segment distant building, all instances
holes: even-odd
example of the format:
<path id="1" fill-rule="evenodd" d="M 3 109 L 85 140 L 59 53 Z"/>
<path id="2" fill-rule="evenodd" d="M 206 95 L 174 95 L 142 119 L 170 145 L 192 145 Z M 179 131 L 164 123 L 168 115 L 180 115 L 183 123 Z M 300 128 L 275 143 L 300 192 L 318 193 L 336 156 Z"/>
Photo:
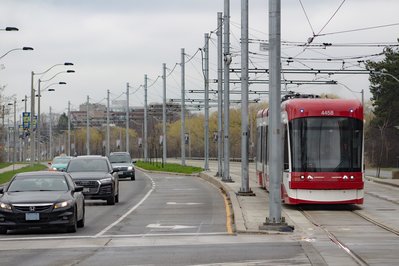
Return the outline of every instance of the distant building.
<path id="1" fill-rule="evenodd" d="M 107 109 L 105 105 L 101 104 L 89 103 L 89 119 L 90 127 L 101 127 L 106 126 L 107 120 Z M 125 127 L 126 115 L 126 101 L 121 101 L 110 108 L 110 116 L 109 118 L 110 124 L 120 127 Z M 142 133 L 144 121 L 144 107 L 141 106 L 137 107 L 130 107 L 129 114 L 129 127 L 141 133 Z M 79 111 L 71 111 L 71 123 L 74 128 L 87 127 L 87 103 L 79 105 Z M 163 105 L 158 103 L 148 104 L 147 117 L 148 127 L 152 123 L 158 123 L 162 122 L 163 116 Z M 180 104 L 172 103 L 167 103 L 167 115 L 166 117 L 167 123 L 172 123 L 180 119 Z"/>

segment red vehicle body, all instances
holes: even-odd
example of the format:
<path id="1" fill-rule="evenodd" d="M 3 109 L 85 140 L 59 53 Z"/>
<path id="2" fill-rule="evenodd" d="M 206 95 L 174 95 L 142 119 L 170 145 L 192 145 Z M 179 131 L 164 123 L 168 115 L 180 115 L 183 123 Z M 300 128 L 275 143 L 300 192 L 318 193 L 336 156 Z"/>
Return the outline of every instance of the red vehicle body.
<path id="1" fill-rule="evenodd" d="M 282 200 L 287 204 L 363 204 L 364 191 L 363 142 L 363 107 L 358 100 L 307 98 L 294 97 L 282 102 L 281 107 L 281 112 L 283 127 L 283 146 L 284 161 L 281 184 L 281 190 Z M 257 152 L 256 167 L 259 184 L 269 191 L 268 158 L 268 153 L 273 152 L 268 146 L 268 109 L 257 112 Z"/>

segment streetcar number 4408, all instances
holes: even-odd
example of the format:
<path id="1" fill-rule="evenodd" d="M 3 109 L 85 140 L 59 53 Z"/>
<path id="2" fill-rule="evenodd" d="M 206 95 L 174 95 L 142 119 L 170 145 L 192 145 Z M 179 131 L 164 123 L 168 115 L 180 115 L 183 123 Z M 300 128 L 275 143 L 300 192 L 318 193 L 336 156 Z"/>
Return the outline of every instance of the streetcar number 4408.
<path id="1" fill-rule="evenodd" d="M 332 110 L 323 110 L 322 112 L 321 110 L 321 115 L 329 116 L 334 115 L 334 111 Z"/>

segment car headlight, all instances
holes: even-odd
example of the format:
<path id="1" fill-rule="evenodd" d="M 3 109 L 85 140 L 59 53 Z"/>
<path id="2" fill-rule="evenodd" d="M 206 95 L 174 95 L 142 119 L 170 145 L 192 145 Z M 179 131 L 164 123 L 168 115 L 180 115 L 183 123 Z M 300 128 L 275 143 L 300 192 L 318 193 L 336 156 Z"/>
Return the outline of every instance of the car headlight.
<path id="1" fill-rule="evenodd" d="M 0 210 L 7 212 L 12 212 L 12 208 L 11 205 L 6 203 L 0 202 Z"/>
<path id="2" fill-rule="evenodd" d="M 132 165 L 131 167 L 130 165 L 127 169 L 129 170 L 127 171 L 132 171 L 133 169 Z"/>
<path id="3" fill-rule="evenodd" d="M 101 183 L 111 183 L 112 182 L 112 178 L 108 177 L 110 178 L 105 178 L 100 180 Z"/>
<path id="4" fill-rule="evenodd" d="M 72 204 L 72 200 L 67 200 L 69 201 L 65 201 L 54 204 L 54 209 L 58 209 L 67 208 L 71 206 Z"/>

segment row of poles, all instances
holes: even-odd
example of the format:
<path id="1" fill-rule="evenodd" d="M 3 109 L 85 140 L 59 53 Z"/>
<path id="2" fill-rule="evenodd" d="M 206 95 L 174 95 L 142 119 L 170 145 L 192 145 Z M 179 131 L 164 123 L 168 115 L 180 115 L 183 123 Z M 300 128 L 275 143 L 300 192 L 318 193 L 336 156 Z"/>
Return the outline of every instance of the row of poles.
<path id="1" fill-rule="evenodd" d="M 269 216 L 261 227 L 267 229 L 280 230 L 286 226 L 284 219 L 281 215 L 281 196 L 282 154 L 282 132 L 280 108 L 281 90 L 280 67 L 281 55 L 281 46 L 280 22 L 281 4 L 279 0 L 269 0 L 269 94 L 269 141 L 270 145 L 269 154 L 270 195 L 269 204 Z M 224 15 L 221 11 L 217 13 L 217 38 L 218 94 L 218 167 L 217 175 L 224 182 L 233 182 L 230 176 L 229 160 L 230 156 L 229 143 L 229 116 L 230 100 L 229 89 L 231 56 L 230 51 L 230 0 L 224 0 Z M 248 158 L 249 146 L 248 99 L 248 71 L 248 0 L 241 0 L 241 101 L 242 105 L 241 130 L 241 187 L 237 193 L 242 196 L 254 195 L 249 186 L 249 162 Z M 204 166 L 205 170 L 209 170 L 209 34 L 205 33 L 204 58 L 205 118 L 204 129 L 205 142 L 204 149 L 205 159 Z M 185 51 L 182 47 L 181 55 L 181 164 L 185 166 L 185 58 Z M 166 64 L 163 64 L 162 74 L 163 84 L 163 161 L 166 162 L 166 149 L 167 145 L 166 132 Z M 144 137 L 143 142 L 144 160 L 147 160 L 147 74 L 144 78 Z M 129 83 L 127 83 L 126 96 L 127 94 L 126 113 L 126 148 L 128 152 L 129 142 L 128 132 L 129 128 Z M 109 154 L 109 89 L 107 95 L 107 116 L 106 153 Z M 70 102 L 68 108 L 68 152 L 70 155 Z M 89 115 L 87 117 L 87 153 L 90 154 L 89 137 Z M 89 114 L 89 96 L 87 96 L 87 113 Z"/>

